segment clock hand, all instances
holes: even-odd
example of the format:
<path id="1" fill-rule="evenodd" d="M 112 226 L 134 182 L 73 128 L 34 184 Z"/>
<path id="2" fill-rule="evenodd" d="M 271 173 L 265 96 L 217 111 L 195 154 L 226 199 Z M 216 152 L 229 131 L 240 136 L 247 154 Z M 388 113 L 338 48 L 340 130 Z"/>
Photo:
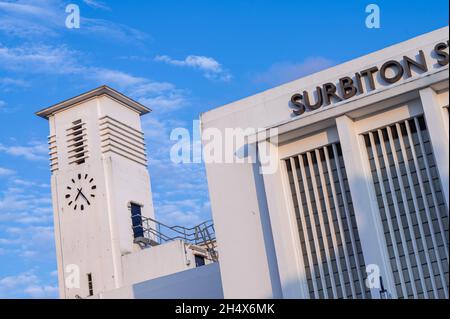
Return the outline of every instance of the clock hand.
<path id="1" fill-rule="evenodd" d="M 89 206 L 90 204 L 90 203 L 88 199 L 86 197 L 82 192 L 80 192 L 82 196 L 86 201 Z"/>
<path id="2" fill-rule="evenodd" d="M 80 194 L 83 194 L 81 193 L 82 189 L 78 189 L 77 187 L 77 191 L 78 191 L 76 198 L 75 196 L 75 202 L 77 200 Z"/>

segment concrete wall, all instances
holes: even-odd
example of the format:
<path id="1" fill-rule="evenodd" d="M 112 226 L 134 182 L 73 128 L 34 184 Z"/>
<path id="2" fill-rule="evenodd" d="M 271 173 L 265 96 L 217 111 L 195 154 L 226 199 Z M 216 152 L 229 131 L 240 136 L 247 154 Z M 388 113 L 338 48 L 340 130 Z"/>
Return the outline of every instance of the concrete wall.
<path id="1" fill-rule="evenodd" d="M 223 294 L 220 273 L 220 268 L 219 263 L 214 263 L 209 265 L 187 270 L 173 274 L 142 282 L 134 285 L 121 288 L 103 293 L 98 297 L 104 299 L 223 299 Z"/>
<path id="2" fill-rule="evenodd" d="M 190 245 L 180 240 L 176 240 L 128 254 L 122 256 L 122 269 L 125 285 L 129 285 L 134 284 L 158 277 L 164 276 L 196 267 L 195 260 L 195 254 L 200 254 L 192 250 Z M 205 264 L 209 264 L 211 260 L 205 260 Z"/>

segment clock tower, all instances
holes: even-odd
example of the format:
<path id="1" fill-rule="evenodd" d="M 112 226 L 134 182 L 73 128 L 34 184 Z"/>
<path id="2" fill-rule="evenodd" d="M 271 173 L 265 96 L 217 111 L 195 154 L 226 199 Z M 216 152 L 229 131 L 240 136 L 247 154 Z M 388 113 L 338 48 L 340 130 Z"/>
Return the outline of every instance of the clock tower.
<path id="1" fill-rule="evenodd" d="M 150 179 L 147 168 L 147 160 L 144 137 L 141 126 L 140 116 L 150 112 L 148 108 L 112 89 L 105 85 L 35 113 L 49 121 L 50 129 L 49 141 L 52 195 L 60 298 L 84 298 L 100 292 L 122 287 L 124 283 L 124 273 L 122 267 L 122 256 L 135 253 L 141 249 L 135 240 L 139 232 L 139 220 L 144 217 L 154 218 Z"/>

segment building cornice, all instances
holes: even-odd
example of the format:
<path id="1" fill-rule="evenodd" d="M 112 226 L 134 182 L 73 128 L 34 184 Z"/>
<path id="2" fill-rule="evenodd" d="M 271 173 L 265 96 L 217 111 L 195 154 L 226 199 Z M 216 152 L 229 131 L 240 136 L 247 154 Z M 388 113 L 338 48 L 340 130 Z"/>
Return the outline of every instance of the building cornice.
<path id="1" fill-rule="evenodd" d="M 106 85 L 104 85 L 66 100 L 51 106 L 43 109 L 35 113 L 36 115 L 41 117 L 47 119 L 56 113 L 93 98 L 105 95 L 108 96 L 132 109 L 141 115 L 143 115 L 151 112 L 151 109 L 130 98 Z"/>

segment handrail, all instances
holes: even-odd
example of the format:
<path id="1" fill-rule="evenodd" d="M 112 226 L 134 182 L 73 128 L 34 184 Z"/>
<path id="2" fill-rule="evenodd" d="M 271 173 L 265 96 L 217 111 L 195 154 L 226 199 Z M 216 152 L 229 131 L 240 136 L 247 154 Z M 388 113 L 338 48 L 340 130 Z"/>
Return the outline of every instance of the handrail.
<path id="1" fill-rule="evenodd" d="M 214 244 L 216 239 L 214 225 L 212 220 L 208 220 L 192 227 L 177 226 L 170 226 L 151 218 L 142 216 L 138 214 L 131 217 L 137 217 L 142 219 L 142 225 L 132 226 L 133 231 L 137 230 L 143 233 L 144 237 L 149 239 L 158 244 L 179 239 L 191 244 L 198 245 L 206 245 L 206 246 Z"/>

